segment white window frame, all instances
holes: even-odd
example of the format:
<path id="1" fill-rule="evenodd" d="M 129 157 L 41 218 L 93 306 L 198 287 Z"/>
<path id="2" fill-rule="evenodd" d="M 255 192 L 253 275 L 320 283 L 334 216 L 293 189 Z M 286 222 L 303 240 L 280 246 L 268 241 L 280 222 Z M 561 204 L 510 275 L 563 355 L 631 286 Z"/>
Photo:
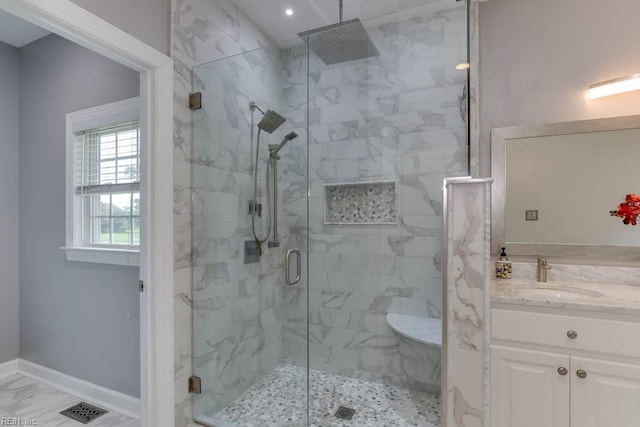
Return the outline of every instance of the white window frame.
<path id="1" fill-rule="evenodd" d="M 82 240 L 82 203 L 75 191 L 74 171 L 75 161 L 75 148 L 78 134 L 86 131 L 113 125 L 140 120 L 140 97 L 133 98 L 87 109 L 66 114 L 66 241 L 64 249 L 68 261 L 87 262 L 129 266 L 140 266 L 140 250 L 135 248 L 113 248 L 88 245 Z"/>

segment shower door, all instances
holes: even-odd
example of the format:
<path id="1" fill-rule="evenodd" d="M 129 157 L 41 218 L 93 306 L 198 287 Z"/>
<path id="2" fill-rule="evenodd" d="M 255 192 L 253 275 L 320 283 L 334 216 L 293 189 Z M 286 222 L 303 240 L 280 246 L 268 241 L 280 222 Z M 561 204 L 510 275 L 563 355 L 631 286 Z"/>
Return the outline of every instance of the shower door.
<path id="1" fill-rule="evenodd" d="M 437 1 L 359 24 L 353 21 L 318 31 L 311 31 L 302 50 L 309 49 L 309 168 L 310 208 L 309 252 L 310 422 L 316 426 L 372 426 L 395 425 L 433 427 L 441 425 L 442 272 L 443 224 L 442 186 L 444 177 L 468 175 L 467 92 L 467 2 Z"/>
<path id="2" fill-rule="evenodd" d="M 193 111 L 192 146 L 192 247 L 193 343 L 192 372 L 200 379 L 201 391 L 192 398 L 194 420 L 209 426 L 269 425 L 303 426 L 308 424 L 308 309 L 307 239 L 308 227 L 308 166 L 306 55 L 286 58 L 278 47 L 267 47 L 196 67 L 193 71 L 193 91 L 201 93 L 202 108 Z M 305 76 L 302 80 L 290 81 L 288 67 Z M 285 141 L 278 152 L 269 149 Z M 287 254 L 290 266 L 286 274 Z"/>
<path id="3" fill-rule="evenodd" d="M 436 0 L 360 23 L 354 22 L 310 32 L 290 43 L 247 52 L 194 68 L 193 91 L 202 93 L 202 108 L 193 112 L 192 170 L 193 216 L 193 374 L 201 379 L 201 393 L 193 396 L 193 419 L 208 426 L 366 426 L 389 425 L 440 426 L 442 318 L 443 178 L 468 175 L 468 137 L 467 2 Z M 396 327 L 398 319 L 418 326 L 418 334 Z"/>

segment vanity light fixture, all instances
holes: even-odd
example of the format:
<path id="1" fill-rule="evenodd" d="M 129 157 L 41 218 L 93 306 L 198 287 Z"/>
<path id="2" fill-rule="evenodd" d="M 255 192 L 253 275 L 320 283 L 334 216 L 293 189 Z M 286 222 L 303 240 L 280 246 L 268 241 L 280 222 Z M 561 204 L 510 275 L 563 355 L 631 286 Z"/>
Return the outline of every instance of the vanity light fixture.
<path id="1" fill-rule="evenodd" d="M 288 8 L 285 10 L 285 14 L 288 16 L 292 16 L 294 14 L 294 10 L 290 8 Z"/>
<path id="2" fill-rule="evenodd" d="M 638 90 L 640 90 L 640 73 L 631 75 L 611 80 L 596 83 L 589 86 L 588 95 L 589 99 L 594 99 L 606 96 L 618 94 Z"/>

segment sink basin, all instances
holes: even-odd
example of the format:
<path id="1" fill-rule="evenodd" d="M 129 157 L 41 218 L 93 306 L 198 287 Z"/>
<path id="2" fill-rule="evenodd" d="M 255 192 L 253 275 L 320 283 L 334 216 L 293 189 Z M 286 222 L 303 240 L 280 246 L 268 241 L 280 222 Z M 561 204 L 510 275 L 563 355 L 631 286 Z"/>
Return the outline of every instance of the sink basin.
<path id="1" fill-rule="evenodd" d="M 528 289 L 521 289 L 525 292 L 534 294 L 547 296 L 560 299 L 568 297 L 573 298 L 585 297 L 588 298 L 600 298 L 604 296 L 604 294 L 594 290 L 582 288 L 574 285 L 543 283 L 539 283 Z"/>
<path id="2" fill-rule="evenodd" d="M 492 280 L 491 303 L 500 303 L 582 310 L 640 315 L 640 286 L 621 285 L 602 283 L 554 281 L 544 283 L 532 280 L 515 279 L 507 281 Z"/>
<path id="3" fill-rule="evenodd" d="M 522 298 L 526 299 L 568 301 L 579 301 L 586 300 L 595 301 L 600 300 L 607 295 L 592 286 L 564 282 L 546 282 L 548 283 L 529 281 L 498 281 L 495 285 L 495 290 L 502 295 Z"/>

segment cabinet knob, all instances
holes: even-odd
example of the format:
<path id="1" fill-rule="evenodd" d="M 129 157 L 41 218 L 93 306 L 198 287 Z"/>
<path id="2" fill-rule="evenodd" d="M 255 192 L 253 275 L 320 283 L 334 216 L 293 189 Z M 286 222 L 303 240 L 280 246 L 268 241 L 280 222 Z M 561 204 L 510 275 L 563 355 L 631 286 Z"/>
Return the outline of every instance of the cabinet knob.
<path id="1" fill-rule="evenodd" d="M 558 370 L 557 370 L 560 375 L 565 376 L 568 374 L 568 369 L 564 367 L 559 367 Z"/>
<path id="2" fill-rule="evenodd" d="M 567 337 L 571 339 L 576 339 L 578 336 L 577 332 L 572 330 L 571 330 L 567 332 Z"/>
<path id="3" fill-rule="evenodd" d="M 587 377 L 587 372 L 583 370 L 578 370 L 576 373 L 576 374 L 579 378 L 583 379 Z"/>

